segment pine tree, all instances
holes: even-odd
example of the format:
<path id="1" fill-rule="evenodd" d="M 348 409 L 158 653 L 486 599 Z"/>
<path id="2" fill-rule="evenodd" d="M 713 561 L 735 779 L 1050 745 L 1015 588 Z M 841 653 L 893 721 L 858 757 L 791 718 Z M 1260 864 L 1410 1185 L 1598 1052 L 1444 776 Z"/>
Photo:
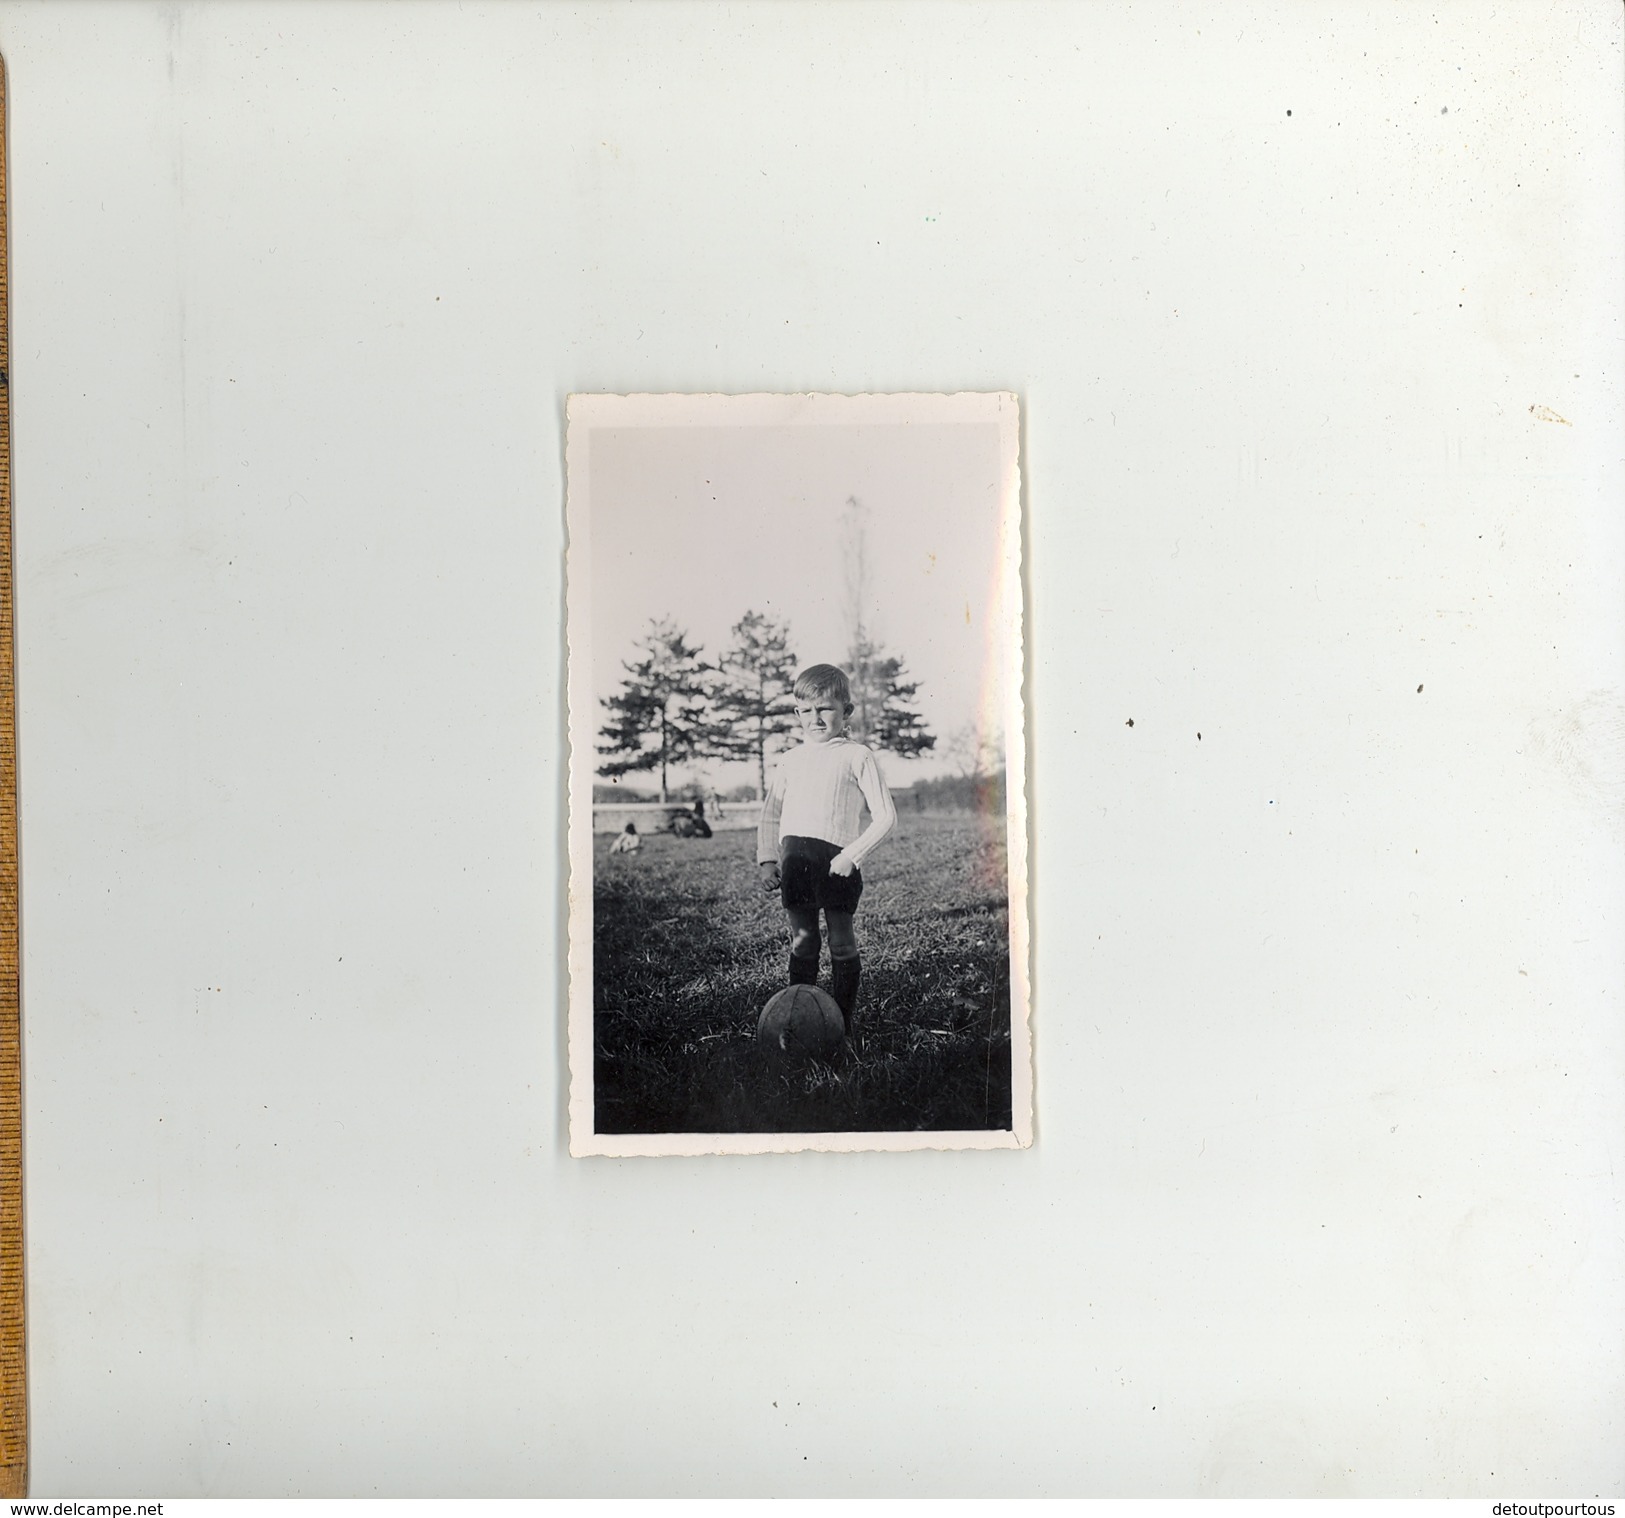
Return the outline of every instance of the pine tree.
<path id="1" fill-rule="evenodd" d="M 934 748 L 937 741 L 914 706 L 920 682 L 906 680 L 903 659 L 886 654 L 861 628 L 857 630 L 848 653 L 848 670 L 854 707 L 851 719 L 851 731 L 861 742 L 910 758 Z"/>
<path id="2" fill-rule="evenodd" d="M 714 757 L 756 763 L 759 795 L 765 796 L 767 758 L 785 745 L 782 740 L 796 729 L 793 687 L 796 673 L 795 658 L 789 647 L 789 631 L 786 624 L 749 610 L 732 629 L 733 641 L 720 660 L 711 691 L 711 732 L 708 750 Z"/>
<path id="3" fill-rule="evenodd" d="M 659 769 L 661 802 L 668 801 L 668 769 L 702 752 L 709 732 L 707 721 L 707 670 L 700 647 L 688 644 L 687 635 L 668 618 L 652 619 L 650 630 L 636 645 L 643 657 L 622 664 L 628 675 L 618 693 L 603 700 L 611 719 L 600 730 L 599 754 L 610 756 L 599 767 L 599 774 L 614 777 L 638 771 Z"/>

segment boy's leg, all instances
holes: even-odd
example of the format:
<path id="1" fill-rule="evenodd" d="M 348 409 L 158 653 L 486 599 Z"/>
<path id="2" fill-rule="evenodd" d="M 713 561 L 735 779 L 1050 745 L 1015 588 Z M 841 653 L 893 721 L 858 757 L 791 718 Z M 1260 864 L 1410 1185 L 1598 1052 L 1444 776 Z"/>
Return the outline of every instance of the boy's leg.
<path id="1" fill-rule="evenodd" d="M 804 908 L 786 908 L 791 930 L 791 939 L 789 963 L 789 984 L 817 984 L 821 944 L 816 907 Z"/>
<path id="2" fill-rule="evenodd" d="M 860 952 L 852 912 L 826 908 L 825 915 L 828 927 L 832 967 L 832 990 L 834 998 L 841 1009 L 848 1034 L 851 1034 L 861 972 Z"/>

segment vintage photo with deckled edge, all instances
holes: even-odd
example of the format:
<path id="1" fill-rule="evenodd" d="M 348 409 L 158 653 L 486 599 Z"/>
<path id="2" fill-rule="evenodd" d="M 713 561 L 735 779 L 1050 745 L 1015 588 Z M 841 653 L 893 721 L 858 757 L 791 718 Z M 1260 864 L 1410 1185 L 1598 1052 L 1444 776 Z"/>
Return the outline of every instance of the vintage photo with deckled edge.
<path id="1" fill-rule="evenodd" d="M 580 1156 L 1025 1147 L 1032 1137 L 1018 402 L 1001 395 L 575 395 L 567 402 L 567 530 L 570 1151 Z"/>

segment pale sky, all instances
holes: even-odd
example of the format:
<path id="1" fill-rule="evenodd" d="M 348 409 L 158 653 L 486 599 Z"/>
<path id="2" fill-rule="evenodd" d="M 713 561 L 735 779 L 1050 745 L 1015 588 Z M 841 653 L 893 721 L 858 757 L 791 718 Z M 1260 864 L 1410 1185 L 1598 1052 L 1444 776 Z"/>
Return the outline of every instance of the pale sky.
<path id="1" fill-rule="evenodd" d="M 985 674 L 997 668 L 990 651 L 999 617 L 999 429 L 988 425 L 910 425 L 880 425 L 596 428 L 591 438 L 593 688 L 600 698 L 620 687 L 621 665 L 654 616 L 669 615 L 714 657 L 728 644 L 731 626 L 750 609 L 788 621 L 798 664 L 843 663 L 846 647 L 843 513 L 849 496 L 860 500 L 866 513 L 872 634 L 921 684 L 916 706 L 938 739 L 938 752 L 914 765 L 888 755 L 884 763 L 894 783 L 953 768 L 937 755 L 956 728 L 971 721 Z"/>

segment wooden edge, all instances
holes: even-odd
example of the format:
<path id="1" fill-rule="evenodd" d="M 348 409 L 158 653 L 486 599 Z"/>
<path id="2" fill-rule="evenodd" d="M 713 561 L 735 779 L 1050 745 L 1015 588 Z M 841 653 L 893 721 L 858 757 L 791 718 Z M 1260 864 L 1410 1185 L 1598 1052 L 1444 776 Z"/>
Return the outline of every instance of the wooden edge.
<path id="1" fill-rule="evenodd" d="M 0 1498 L 27 1496 L 27 1407 L 23 1216 L 20 982 L 19 864 L 15 702 L 15 651 L 9 369 L 9 265 L 8 82 L 4 60 L 0 57 Z"/>

